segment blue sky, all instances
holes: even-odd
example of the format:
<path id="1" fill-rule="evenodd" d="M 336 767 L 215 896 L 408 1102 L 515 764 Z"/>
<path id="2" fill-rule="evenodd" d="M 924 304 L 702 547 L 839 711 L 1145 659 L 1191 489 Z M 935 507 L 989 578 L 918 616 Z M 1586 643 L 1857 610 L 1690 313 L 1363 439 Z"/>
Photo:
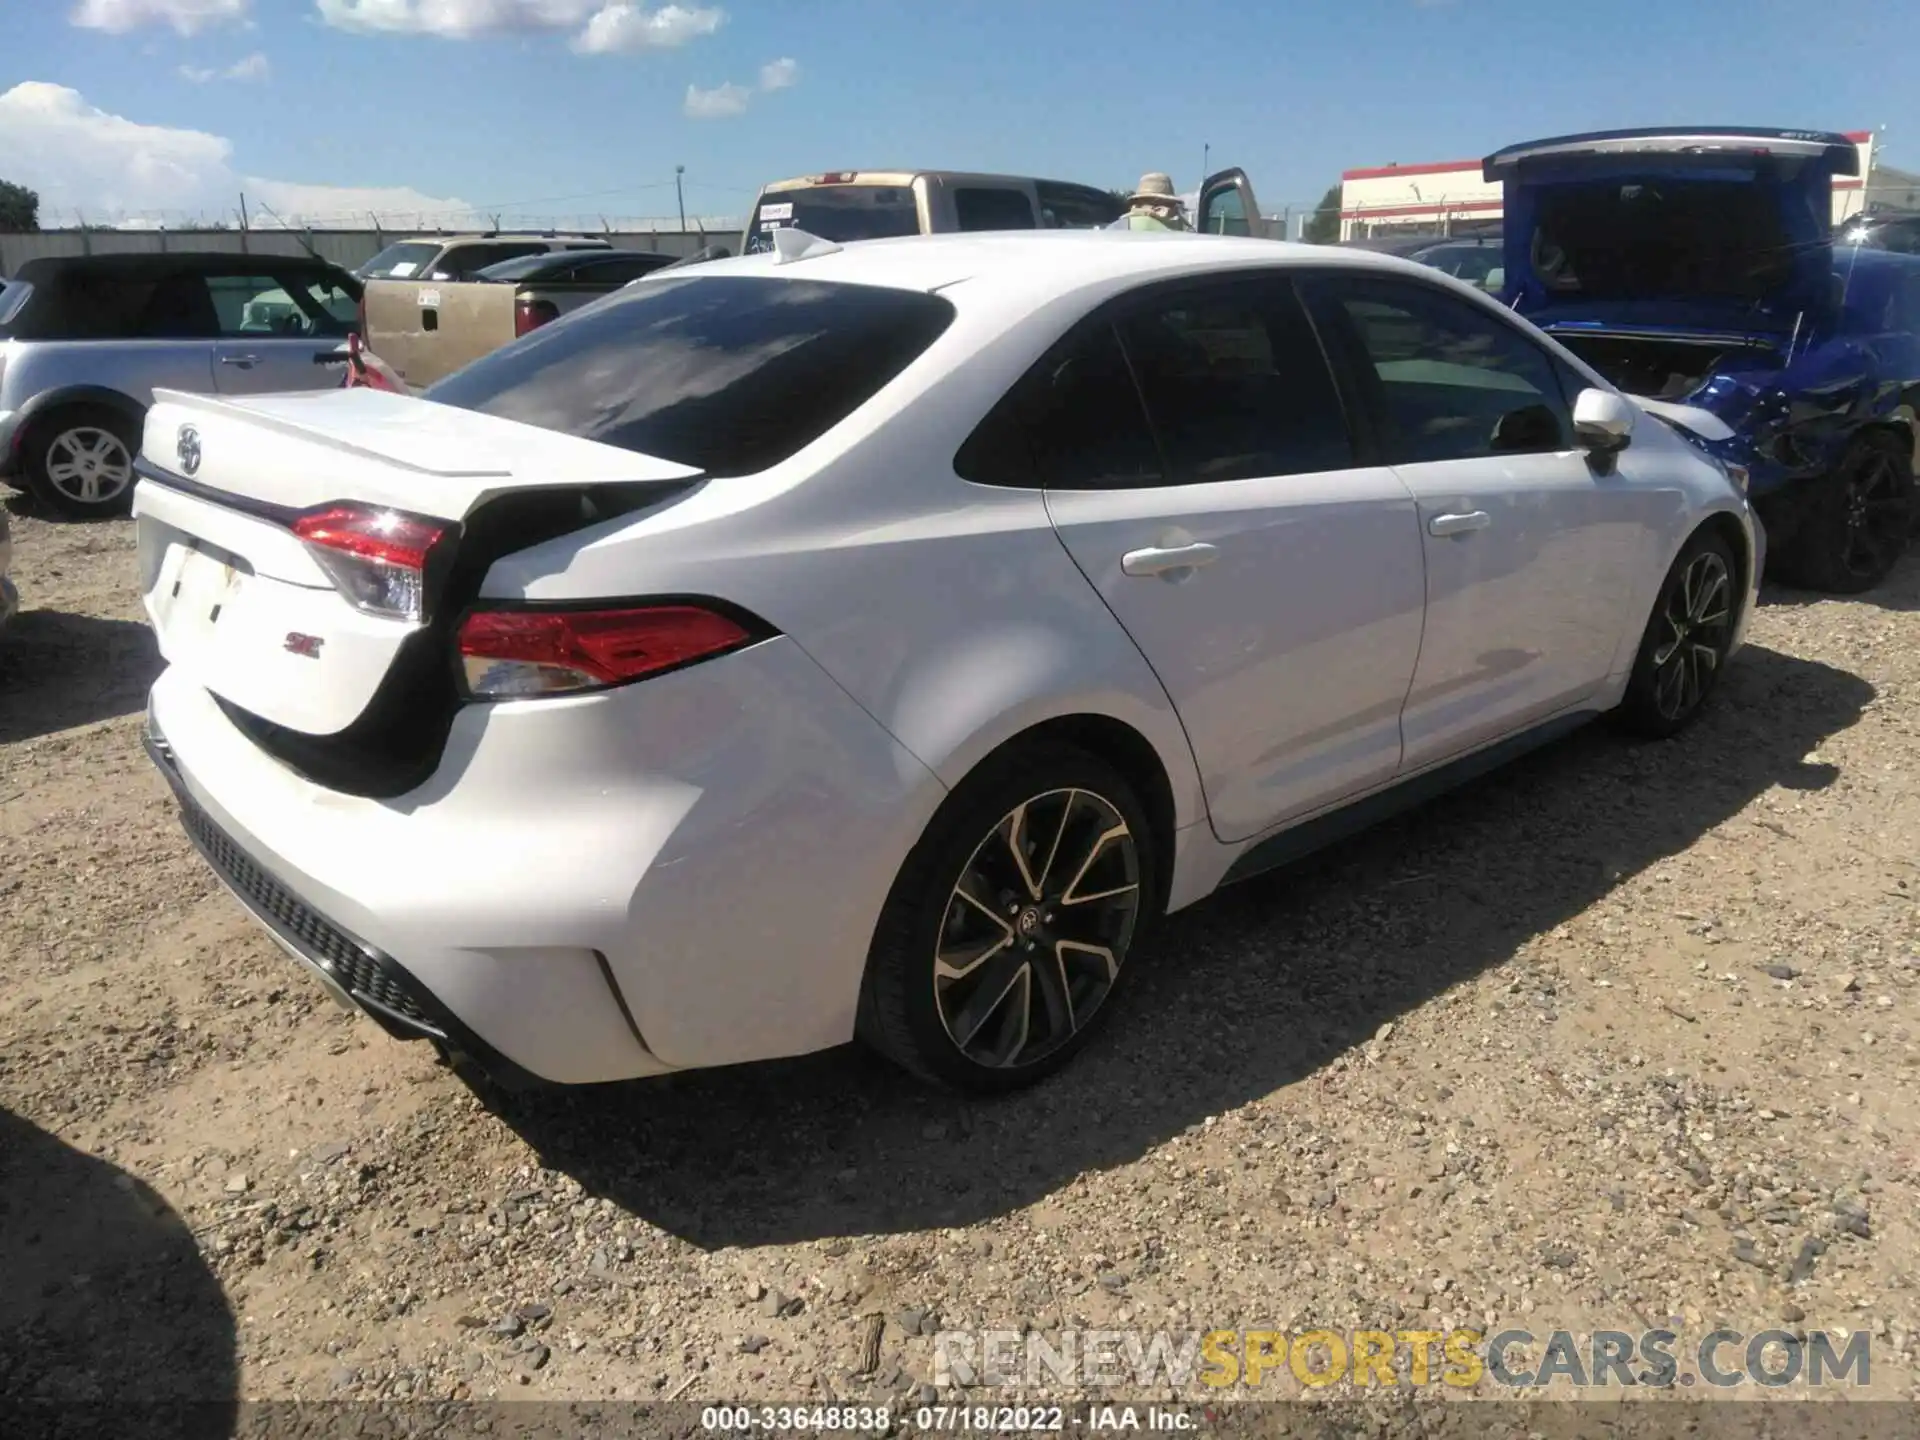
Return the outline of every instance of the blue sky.
<path id="1" fill-rule="evenodd" d="M 1147 169 L 1169 169 L 1184 189 L 1197 181 L 1203 152 L 1246 168 L 1266 209 L 1312 202 L 1347 167 L 1463 158 L 1535 135 L 1618 125 L 1717 122 L 1843 129 L 1886 127 L 1882 160 L 1920 169 L 1920 7 L 1909 0 L 1327 0 L 1024 0 L 688 0 L 671 7 L 630 0 L 0 0 L 0 175 L 41 189 L 54 222 L 76 205 L 97 214 L 206 213 L 237 204 L 237 190 L 309 215 L 456 205 L 525 218 L 672 216 L 674 165 L 684 163 L 688 213 L 737 217 L 765 179 L 861 164 L 1009 170 L 1123 186 Z"/>

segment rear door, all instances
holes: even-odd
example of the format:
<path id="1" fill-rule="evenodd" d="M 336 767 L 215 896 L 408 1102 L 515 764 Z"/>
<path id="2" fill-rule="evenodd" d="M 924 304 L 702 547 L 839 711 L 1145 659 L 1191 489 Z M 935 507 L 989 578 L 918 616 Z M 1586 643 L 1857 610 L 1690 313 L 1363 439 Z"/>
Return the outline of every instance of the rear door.
<path id="1" fill-rule="evenodd" d="M 1643 506 L 1658 503 L 1625 464 L 1604 472 L 1574 445 L 1570 397 L 1553 356 L 1491 308 L 1408 277 L 1321 273 L 1304 285 L 1316 318 L 1368 395 L 1393 468 L 1418 500 L 1426 572 L 1426 630 L 1402 723 L 1410 771 L 1461 753 L 1584 701 L 1608 676 L 1642 567 Z"/>
<path id="2" fill-rule="evenodd" d="M 1412 497 L 1391 470 L 1371 460 L 1349 423 L 1314 331 L 1288 283 L 1269 274 L 1150 288 L 1071 334 L 1020 383 L 962 455 L 970 479 L 996 467 L 1042 486 L 1061 540 L 1164 683 L 1193 744 L 1216 834 L 1237 841 L 1392 777 L 1400 763 L 1399 711 L 1418 656 L 1424 600 L 1420 539 Z"/>
<path id="3" fill-rule="evenodd" d="M 220 333 L 214 352 L 215 387 L 223 394 L 251 394 L 309 390 L 337 386 L 341 379 L 339 350 L 351 323 L 334 315 L 348 300 L 342 288 L 294 267 L 276 268 L 267 261 L 229 267 L 209 275 L 206 282 Z"/>

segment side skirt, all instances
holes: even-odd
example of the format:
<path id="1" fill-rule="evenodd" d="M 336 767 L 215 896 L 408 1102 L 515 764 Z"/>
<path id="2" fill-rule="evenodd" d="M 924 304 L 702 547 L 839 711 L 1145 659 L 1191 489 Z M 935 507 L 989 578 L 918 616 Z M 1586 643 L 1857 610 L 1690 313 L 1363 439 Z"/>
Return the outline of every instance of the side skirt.
<path id="1" fill-rule="evenodd" d="M 1561 715 L 1467 755 L 1440 764 L 1341 807 L 1302 822 L 1257 842 L 1236 859 L 1221 880 L 1223 886 L 1280 868 L 1397 815 L 1421 805 L 1586 726 L 1599 716 L 1600 711 L 1584 709 Z"/>

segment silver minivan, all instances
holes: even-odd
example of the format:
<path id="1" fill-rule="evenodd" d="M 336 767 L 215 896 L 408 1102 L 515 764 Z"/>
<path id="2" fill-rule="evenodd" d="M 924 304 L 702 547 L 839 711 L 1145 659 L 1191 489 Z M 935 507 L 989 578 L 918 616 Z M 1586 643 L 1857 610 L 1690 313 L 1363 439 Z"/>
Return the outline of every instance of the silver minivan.
<path id="1" fill-rule="evenodd" d="M 1078 183 L 999 174 L 923 170 L 915 171 L 837 171 L 773 182 L 761 190 L 741 240 L 742 254 L 770 249 L 772 231 L 791 226 L 836 243 L 922 234 L 1051 228 L 1104 228 L 1117 222 L 1126 209 L 1122 193 Z M 1265 236 L 1266 230 L 1245 172 L 1235 168 L 1211 175 L 1203 182 L 1194 214 L 1194 228 L 1212 233 Z"/>

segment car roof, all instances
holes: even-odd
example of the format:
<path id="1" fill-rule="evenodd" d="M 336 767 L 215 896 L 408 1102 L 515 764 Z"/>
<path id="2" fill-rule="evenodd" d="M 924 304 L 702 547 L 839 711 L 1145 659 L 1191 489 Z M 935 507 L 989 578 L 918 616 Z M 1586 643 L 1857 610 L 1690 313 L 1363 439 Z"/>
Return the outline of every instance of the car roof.
<path id="1" fill-rule="evenodd" d="M 937 292 L 966 282 L 971 291 L 1063 295 L 1117 281 L 1260 267 L 1317 266 L 1396 272 L 1431 279 L 1431 269 L 1374 252 L 1254 238 L 1114 230 L 1047 230 L 934 234 L 852 242 L 782 264 L 772 251 L 709 261 L 695 269 L 665 271 L 639 284 L 705 275 L 759 275 Z"/>
<path id="2" fill-rule="evenodd" d="M 83 256 L 44 256 L 23 263 L 15 278 L 39 282 L 52 273 L 93 274 L 143 274 L 194 271 L 210 272 L 236 268 L 262 268 L 288 272 L 340 275 L 348 272 L 331 262 L 306 255 L 264 254 L 217 252 L 170 251 L 163 253 L 120 253 Z"/>

